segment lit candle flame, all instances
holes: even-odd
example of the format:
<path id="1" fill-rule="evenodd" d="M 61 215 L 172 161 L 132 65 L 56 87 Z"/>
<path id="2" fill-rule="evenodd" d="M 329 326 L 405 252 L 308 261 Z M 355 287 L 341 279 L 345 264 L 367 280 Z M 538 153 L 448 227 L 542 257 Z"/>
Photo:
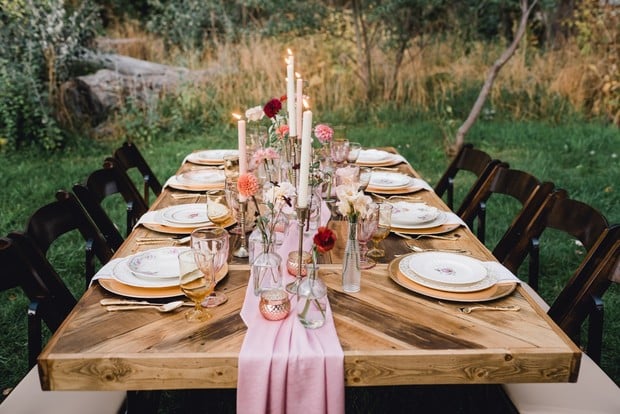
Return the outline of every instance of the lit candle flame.
<path id="1" fill-rule="evenodd" d="M 309 103 L 306 97 L 304 97 L 303 100 L 303 105 L 305 109 L 309 109 Z"/>
<path id="2" fill-rule="evenodd" d="M 297 79 L 301 78 L 301 75 L 297 72 L 295 72 L 295 75 Z"/>
<path id="3" fill-rule="evenodd" d="M 290 48 L 287 49 L 287 54 L 290 56 L 292 56 L 292 52 Z"/>
<path id="4" fill-rule="evenodd" d="M 242 115 L 234 113 L 232 115 L 235 119 L 240 120 L 242 119 Z"/>

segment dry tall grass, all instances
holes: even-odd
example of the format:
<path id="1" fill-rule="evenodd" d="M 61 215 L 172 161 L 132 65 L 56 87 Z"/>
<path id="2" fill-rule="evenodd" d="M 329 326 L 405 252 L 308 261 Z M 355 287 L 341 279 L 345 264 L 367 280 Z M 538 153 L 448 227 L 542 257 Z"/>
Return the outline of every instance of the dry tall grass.
<path id="1" fill-rule="evenodd" d="M 391 104 L 404 109 L 435 112 L 438 117 L 445 118 L 446 114 L 439 113 L 461 95 L 474 92 L 482 83 L 488 69 L 503 50 L 504 45 L 483 43 L 463 44 L 459 39 L 449 38 L 426 45 L 423 50 L 412 46 L 407 52 L 402 67 L 397 76 L 397 85 L 391 98 L 388 92 L 393 80 L 393 58 L 389 52 L 376 48 L 372 50 L 374 80 L 378 93 L 375 102 L 368 103 L 362 81 L 358 75 L 355 45 L 344 40 L 317 35 L 283 41 L 251 36 L 236 44 L 217 42 L 202 52 L 188 55 L 177 50 L 165 50 L 162 41 L 137 29 L 135 25 L 126 25 L 109 33 L 111 37 L 130 38 L 136 41 L 117 45 L 118 52 L 139 58 L 196 69 L 208 69 L 217 74 L 201 85 L 192 85 L 183 92 L 196 94 L 197 98 L 209 106 L 215 105 L 222 115 L 242 111 L 285 93 L 285 59 L 287 47 L 295 53 L 296 69 L 305 80 L 305 94 L 309 96 L 311 106 L 319 111 L 352 114 L 361 106 Z M 542 51 L 523 42 L 517 53 L 500 72 L 490 98 L 496 112 L 517 118 L 548 118 L 550 113 L 557 111 L 558 101 L 570 102 L 575 110 L 592 109 L 592 100 L 600 91 L 592 90 L 592 69 L 601 63 L 601 56 L 581 54 L 576 44 L 568 44 L 560 50 Z"/>

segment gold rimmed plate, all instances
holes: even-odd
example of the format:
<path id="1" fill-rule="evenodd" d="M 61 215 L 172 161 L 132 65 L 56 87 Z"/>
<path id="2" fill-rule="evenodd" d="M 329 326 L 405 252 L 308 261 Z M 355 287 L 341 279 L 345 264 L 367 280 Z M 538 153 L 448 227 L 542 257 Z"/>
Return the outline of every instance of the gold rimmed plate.
<path id="1" fill-rule="evenodd" d="M 224 164 L 224 157 L 230 155 L 238 155 L 238 150 L 230 149 L 215 149 L 213 150 L 203 150 L 194 152 L 188 155 L 187 160 L 188 161 L 194 164 L 203 165 L 219 165 Z"/>
<path id="2" fill-rule="evenodd" d="M 103 278 L 97 280 L 104 289 L 110 292 L 121 296 L 144 299 L 154 299 L 175 297 L 184 295 L 179 286 L 161 287 L 139 287 L 126 285 L 114 279 L 108 278 Z M 216 282 L 221 281 L 228 273 L 228 264 L 226 264 L 216 276 Z"/>
<path id="3" fill-rule="evenodd" d="M 501 282 L 493 284 L 491 287 L 485 289 L 472 292 L 450 292 L 431 288 L 417 283 L 405 276 L 399 269 L 401 260 L 408 256 L 403 256 L 393 260 L 388 266 L 389 277 L 398 285 L 408 290 L 418 294 L 436 299 L 460 302 L 480 302 L 489 301 L 501 298 L 511 294 L 517 286 L 517 282 Z"/>
<path id="4" fill-rule="evenodd" d="M 216 224 L 209 222 L 205 224 L 201 224 L 197 226 L 184 227 L 180 227 L 172 226 L 156 223 L 141 223 L 147 229 L 161 233 L 170 234 L 190 234 L 194 230 L 199 227 L 212 226 L 216 226 L 226 228 L 231 226 L 237 223 L 236 219 L 231 215 L 229 215 L 226 221 Z"/>

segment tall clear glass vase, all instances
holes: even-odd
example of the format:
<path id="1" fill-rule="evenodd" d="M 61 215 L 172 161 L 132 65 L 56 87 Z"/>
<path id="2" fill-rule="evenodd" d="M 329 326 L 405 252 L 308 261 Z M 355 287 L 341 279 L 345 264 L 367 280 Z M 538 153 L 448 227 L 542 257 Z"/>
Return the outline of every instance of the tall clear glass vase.
<path id="1" fill-rule="evenodd" d="M 357 217 L 348 217 L 348 235 L 343 259 L 342 280 L 342 284 L 344 292 L 352 293 L 360 291 L 361 283 L 360 252 L 359 242 L 357 239 Z"/>

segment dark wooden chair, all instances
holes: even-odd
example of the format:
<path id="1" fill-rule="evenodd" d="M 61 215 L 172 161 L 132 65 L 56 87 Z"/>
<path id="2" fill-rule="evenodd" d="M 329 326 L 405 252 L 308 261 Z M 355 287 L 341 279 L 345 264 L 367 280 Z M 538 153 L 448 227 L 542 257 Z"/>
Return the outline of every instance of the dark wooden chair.
<path id="1" fill-rule="evenodd" d="M 586 258 L 561 291 L 550 307 L 548 314 L 576 343 L 580 343 L 581 327 L 586 319 L 589 319 L 587 351 L 591 358 L 598 364 L 601 358 L 603 329 L 604 309 L 602 296 L 612 283 L 620 283 L 620 225 L 615 225 L 607 229 L 605 229 L 588 254 Z"/>
<path id="2" fill-rule="evenodd" d="M 548 195 L 546 200 L 535 216 L 525 229 L 512 229 L 505 234 L 493 250 L 494 256 L 511 271 L 515 273 L 529 254 L 529 267 L 528 284 L 538 292 L 540 259 L 540 237 L 547 228 L 555 229 L 571 236 L 582 243 L 587 252 L 591 250 L 599 238 L 608 227 L 608 223 L 605 217 L 598 211 L 585 203 L 569 198 L 567 192 L 561 188 Z"/>
<path id="3" fill-rule="evenodd" d="M 42 323 L 44 322 L 53 333 L 57 329 L 75 305 L 76 301 L 51 265 L 30 238 L 21 233 L 11 233 L 8 237 L 0 238 L 0 266 L 2 273 L 0 284 L 1 290 L 17 287 L 21 288 L 30 301 L 28 309 L 28 363 L 31 368 L 27 374 L 13 389 L 0 405 L 0 414 L 45 412 L 52 413 L 87 412 L 92 413 L 111 414 L 124 412 L 126 392 L 118 391 L 95 392 L 81 391 L 45 392 L 41 390 L 39 372 L 36 366 L 36 359 L 41 350 L 42 342 Z"/>
<path id="4" fill-rule="evenodd" d="M 477 236 L 484 244 L 486 236 L 486 218 L 487 202 L 493 194 L 498 194 L 511 197 L 520 203 L 521 207 L 506 231 L 521 232 L 531 221 L 554 187 L 552 182 L 541 182 L 534 176 L 526 172 L 509 168 L 503 165 L 499 165 L 490 172 L 488 176 L 474 193 L 467 196 L 468 200 L 467 204 L 461 207 L 457 213 L 472 230 L 477 220 Z"/>
<path id="5" fill-rule="evenodd" d="M 111 218 L 102 205 L 105 198 L 115 195 L 120 195 L 125 202 L 126 220 L 126 235 L 128 235 L 141 216 L 148 211 L 148 207 L 136 187 L 127 175 L 115 162 L 107 161 L 102 168 L 91 173 L 84 184 L 80 183 L 73 185 L 73 191 L 81 203 L 98 227 L 110 246 L 116 250 L 124 240 L 118 227 Z"/>
<path id="6" fill-rule="evenodd" d="M 143 181 L 143 198 L 146 204 L 149 205 L 149 193 L 151 192 L 157 196 L 162 192 L 162 185 L 141 153 L 137 147 L 133 142 L 126 141 L 122 146 L 115 150 L 113 157 L 118 161 L 118 165 L 127 172 L 129 170 L 136 168 L 141 174 Z"/>
<path id="7" fill-rule="evenodd" d="M 620 412 L 620 393 L 617 385 L 599 366 L 603 316 L 603 311 L 600 299 L 611 283 L 620 283 L 620 225 L 615 225 L 604 231 L 582 263 L 550 307 L 533 291 L 529 292 L 548 313 L 555 322 L 570 336 L 577 339 L 583 322 L 589 317 L 587 354 L 582 355 L 579 376 L 576 383 L 537 384 L 504 384 L 502 387 L 518 411 L 523 414 L 550 412 L 556 413 L 565 412 L 610 413 Z"/>
<path id="8" fill-rule="evenodd" d="M 457 175 L 461 171 L 466 171 L 474 174 L 476 179 L 468 191 L 468 194 L 474 194 L 484 181 L 489 174 L 501 161 L 492 159 L 490 155 L 483 151 L 475 148 L 472 144 L 465 144 L 459 151 L 435 186 L 434 191 L 440 197 L 446 196 L 446 204 L 452 210 L 454 210 L 454 183 Z M 460 204 L 467 204 L 468 200 L 464 198 Z"/>
<path id="9" fill-rule="evenodd" d="M 60 189 L 56 194 L 56 200 L 36 210 L 28 219 L 24 233 L 38 248 L 45 256 L 52 244 L 61 236 L 73 231 L 79 231 L 85 242 L 84 248 L 85 252 L 84 271 L 85 283 L 87 287 L 95 273 L 95 258 L 99 259 L 100 263 L 105 264 L 112 258 L 114 251 L 110 246 L 88 214 L 77 199 L 74 194 Z"/>

